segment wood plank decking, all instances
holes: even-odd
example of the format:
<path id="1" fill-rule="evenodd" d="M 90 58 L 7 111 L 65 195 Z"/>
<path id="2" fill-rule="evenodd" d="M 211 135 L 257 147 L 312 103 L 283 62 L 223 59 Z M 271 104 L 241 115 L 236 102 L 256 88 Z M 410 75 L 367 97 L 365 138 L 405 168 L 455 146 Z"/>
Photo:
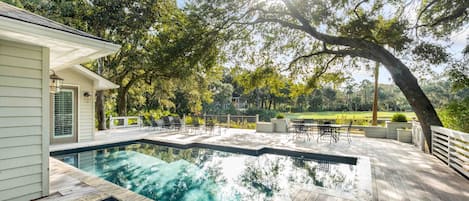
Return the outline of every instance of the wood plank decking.
<path id="1" fill-rule="evenodd" d="M 423 153 L 411 145 L 387 139 L 380 139 L 366 138 L 362 136 L 353 136 L 352 143 L 348 144 L 344 139 L 336 143 L 329 143 L 328 139 L 318 143 L 315 139 L 309 141 L 303 138 L 295 139 L 285 134 L 276 134 L 256 133 L 252 130 L 230 129 L 220 135 L 189 135 L 185 133 L 171 133 L 145 134 L 141 131 L 137 134 L 131 132 L 101 137 L 92 142 L 53 146 L 49 149 L 54 151 L 93 145 L 104 144 L 119 141 L 142 139 L 182 143 L 182 144 L 195 142 L 233 146 L 255 149 L 266 146 L 270 147 L 337 155 L 352 155 L 369 157 L 371 162 L 373 196 L 373 200 L 406 200 L 465 201 L 469 200 L 469 180 L 459 175 L 433 156 Z M 300 191 L 294 196 L 294 200 L 348 200 L 337 196 L 323 193 L 316 191 Z M 57 173 L 53 171 L 58 162 L 51 159 L 51 183 L 57 179 Z M 84 188 L 84 194 L 93 194 L 94 191 Z M 79 200 L 100 200 L 98 199 L 83 199 Z M 68 175 L 67 171 L 60 174 Z"/>

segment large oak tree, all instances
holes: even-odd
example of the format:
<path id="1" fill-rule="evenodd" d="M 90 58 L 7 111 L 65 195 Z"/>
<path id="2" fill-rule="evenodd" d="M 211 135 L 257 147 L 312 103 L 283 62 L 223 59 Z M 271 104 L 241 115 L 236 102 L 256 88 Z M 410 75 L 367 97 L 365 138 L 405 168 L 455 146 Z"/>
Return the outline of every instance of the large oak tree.
<path id="1" fill-rule="evenodd" d="M 437 64 L 448 61 L 448 57 L 442 46 L 431 42 L 449 33 L 455 29 L 467 24 L 468 1 L 411 1 L 387 0 L 364 1 L 330 0 L 325 1 L 285 0 L 268 1 L 258 0 L 241 0 L 237 1 L 223 0 L 210 1 L 196 0 L 190 4 L 209 25 L 214 26 L 226 25 L 227 31 L 233 34 L 232 52 L 233 58 L 249 60 L 252 65 L 265 58 L 265 54 L 275 55 L 280 58 L 278 64 L 284 60 L 291 59 L 287 69 L 302 76 L 307 74 L 314 79 L 329 71 L 337 71 L 348 70 L 352 67 L 371 61 L 381 63 L 391 75 L 394 82 L 404 94 L 419 119 L 427 142 L 431 141 L 430 125 L 442 125 L 432 104 L 420 87 L 417 79 L 409 68 L 414 58 L 429 64 Z"/>

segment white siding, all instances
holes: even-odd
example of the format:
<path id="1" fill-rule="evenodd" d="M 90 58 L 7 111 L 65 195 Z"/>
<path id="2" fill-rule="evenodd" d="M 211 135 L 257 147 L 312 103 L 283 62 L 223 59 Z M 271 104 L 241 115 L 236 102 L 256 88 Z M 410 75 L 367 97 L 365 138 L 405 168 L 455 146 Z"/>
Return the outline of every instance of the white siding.
<path id="1" fill-rule="evenodd" d="M 95 122 L 94 121 L 94 84 L 93 80 L 89 79 L 81 74 L 70 68 L 67 68 L 56 72 L 60 77 L 64 79 L 64 85 L 74 86 L 78 87 L 78 131 L 78 140 L 79 142 L 92 140 L 94 135 Z M 86 98 L 83 94 L 88 91 L 92 95 Z"/>
<path id="2" fill-rule="evenodd" d="M 45 85 L 48 83 L 48 49 L 19 43 L 0 40 L 0 200 L 21 200 L 37 198 L 48 194 L 48 162 L 47 157 L 49 153 L 46 150 L 48 144 L 43 141 L 48 138 L 48 122 L 44 122 L 49 114 L 44 110 L 48 110 L 49 97 L 47 96 L 48 86 Z"/>

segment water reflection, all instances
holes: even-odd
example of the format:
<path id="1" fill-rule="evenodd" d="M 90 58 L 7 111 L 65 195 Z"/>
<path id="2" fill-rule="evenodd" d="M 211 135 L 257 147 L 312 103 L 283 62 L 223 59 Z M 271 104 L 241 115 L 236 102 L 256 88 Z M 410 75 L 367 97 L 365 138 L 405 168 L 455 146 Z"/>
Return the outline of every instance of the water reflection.
<path id="1" fill-rule="evenodd" d="M 343 192 L 351 192 L 356 171 L 355 166 L 351 165 L 269 154 L 265 154 L 257 157 L 198 148 L 186 149 L 179 149 L 163 146 L 141 143 L 65 155 L 55 157 L 88 172 L 94 174 L 109 181 L 155 200 L 166 200 L 170 201 L 183 200 L 224 200 L 291 200 L 295 189 L 318 186 Z"/>

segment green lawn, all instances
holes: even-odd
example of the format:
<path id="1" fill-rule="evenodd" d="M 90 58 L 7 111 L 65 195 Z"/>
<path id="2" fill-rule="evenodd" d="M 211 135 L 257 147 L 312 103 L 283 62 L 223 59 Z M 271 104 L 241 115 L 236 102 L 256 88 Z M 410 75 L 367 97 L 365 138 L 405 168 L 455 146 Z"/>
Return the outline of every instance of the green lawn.
<path id="1" fill-rule="evenodd" d="M 365 111 L 355 112 L 351 111 L 345 112 L 332 111 L 330 112 L 315 112 L 293 113 L 287 113 L 284 115 L 288 118 L 293 119 L 319 119 L 323 120 L 344 119 L 364 119 L 371 120 L 372 116 L 372 111 Z M 392 116 L 399 112 L 378 112 L 378 119 L 381 120 L 390 120 Z M 410 120 L 414 117 L 416 117 L 415 113 L 413 112 L 400 112 L 398 113 L 402 113 L 406 115 L 408 120 Z"/>

